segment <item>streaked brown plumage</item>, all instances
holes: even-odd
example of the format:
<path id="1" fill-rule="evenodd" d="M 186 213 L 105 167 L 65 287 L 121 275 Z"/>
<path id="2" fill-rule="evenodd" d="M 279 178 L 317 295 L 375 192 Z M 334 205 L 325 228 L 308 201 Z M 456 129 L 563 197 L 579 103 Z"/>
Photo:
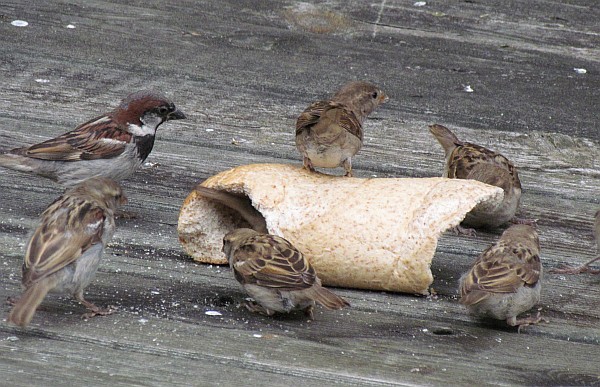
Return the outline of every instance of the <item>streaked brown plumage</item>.
<path id="1" fill-rule="evenodd" d="M 539 237 L 534 228 L 528 225 L 513 225 L 504 232 L 498 241 L 483 252 L 475 261 L 470 270 L 461 277 L 459 289 L 461 304 L 466 305 L 473 314 L 483 317 L 489 317 L 505 321 L 512 326 L 524 326 L 537 323 L 542 320 L 539 316 L 521 319 L 517 319 L 518 315 L 530 309 L 539 302 L 543 270 L 540 257 Z"/>
<path id="2" fill-rule="evenodd" d="M 169 100 L 161 94 L 153 91 L 144 90 L 129 95 L 112 111 L 80 125 L 74 130 L 32 146 L 14 149 L 4 154 L 0 154 L 0 166 L 22 172 L 37 174 L 69 187 L 95 176 L 105 176 L 117 181 L 127 178 L 142 164 L 153 148 L 156 130 L 163 123 L 169 120 L 184 119 L 185 115 Z"/>
<path id="3" fill-rule="evenodd" d="M 559 274 L 578 274 L 583 273 L 600 274 L 600 269 L 592 269 L 588 266 L 597 261 L 600 260 L 600 210 L 598 210 L 594 216 L 595 219 L 593 229 L 596 246 L 596 257 L 579 266 L 574 267 L 565 265 L 561 268 L 557 269 L 551 269 L 549 272 Z"/>
<path id="4" fill-rule="evenodd" d="M 277 312 L 289 312 L 293 310 L 303 310 L 312 320 L 315 302 L 320 304 L 329 309 L 340 309 L 350 305 L 347 301 L 321 286 L 321 282 L 314 269 L 300 251 L 283 238 L 267 234 L 262 234 L 250 229 L 237 229 L 225 235 L 223 242 L 223 251 L 227 257 L 236 278 L 245 290 L 255 301 L 245 304 L 249 310 L 267 315 L 272 315 Z"/>
<path id="5" fill-rule="evenodd" d="M 480 205 L 474 208 L 466 217 L 462 224 L 475 228 L 486 227 L 498 227 L 514 219 L 515 214 L 519 206 L 521 194 L 521 186 L 516 167 L 505 156 L 478 145 L 461 141 L 447 128 L 438 124 L 429 126 L 430 131 L 442 146 L 445 152 L 446 162 L 443 177 L 462 179 L 471 179 L 502 188 L 504 192 L 504 198 L 501 205 L 493 209 Z M 532 224 L 530 220 L 515 219 L 516 223 Z M 458 231 L 471 234 L 473 230 L 468 230 L 458 227 Z"/>
<path id="6" fill-rule="evenodd" d="M 352 169 L 351 158 L 358 153 L 362 145 L 363 139 L 362 123 L 370 113 L 387 100 L 385 93 L 377 87 L 367 82 L 356 81 L 348 83 L 337 92 L 331 99 L 314 102 L 299 116 L 296 125 L 296 146 L 303 157 L 303 167 L 313 172 L 315 167 L 334 168 L 343 165 L 345 172 L 345 176 L 352 176 Z"/>
<path id="7" fill-rule="evenodd" d="M 114 230 L 114 212 L 118 205 L 126 203 L 126 199 L 119 185 L 111 179 L 102 177 L 89 179 L 67 191 L 47 208 L 42 215 L 41 222 L 28 242 L 24 261 L 22 282 L 26 292 L 16 301 L 9 315 L 8 321 L 22 327 L 28 325 L 38 307 L 50 290 L 69 292 L 93 313 L 84 316 L 113 313 L 113 309 L 103 309 L 84 299 L 83 292 L 94 276 L 105 246 L 112 237 Z"/>

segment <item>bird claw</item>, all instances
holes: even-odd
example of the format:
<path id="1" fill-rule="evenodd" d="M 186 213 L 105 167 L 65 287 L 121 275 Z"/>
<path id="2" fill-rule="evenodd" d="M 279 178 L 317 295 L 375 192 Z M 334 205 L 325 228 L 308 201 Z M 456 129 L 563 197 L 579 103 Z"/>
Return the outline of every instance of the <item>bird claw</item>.
<path id="1" fill-rule="evenodd" d="M 572 275 L 584 273 L 600 274 L 600 270 L 588 268 L 590 267 L 586 264 L 579 266 L 572 266 L 564 265 L 560 268 L 549 269 L 549 273 L 556 274 L 572 274 Z"/>
<path id="2" fill-rule="evenodd" d="M 104 316 L 109 315 L 114 313 L 118 310 L 117 308 L 113 306 L 109 306 L 106 308 L 102 308 L 97 306 L 91 303 L 91 307 L 87 305 L 86 305 L 90 311 L 82 314 L 81 318 L 86 320 L 92 318 L 96 316 Z"/>
<path id="3" fill-rule="evenodd" d="M 118 209 L 115 213 L 115 218 L 119 219 L 123 219 L 128 220 L 137 219 L 138 215 L 133 211 L 129 211 Z"/>
<path id="4" fill-rule="evenodd" d="M 538 225 L 537 224 L 538 219 L 532 219 L 513 217 L 510 222 L 514 224 L 518 224 L 534 226 L 534 227 Z"/>
<path id="5" fill-rule="evenodd" d="M 313 305 L 309 305 L 304 311 L 305 315 L 310 319 L 308 320 L 314 320 L 314 307 Z"/>
<path id="6" fill-rule="evenodd" d="M 547 323 L 550 321 L 543 317 L 541 317 L 541 313 L 542 312 L 538 311 L 535 317 L 532 316 L 516 320 L 514 325 L 518 325 L 517 332 L 521 334 L 521 329 L 528 326 L 537 324 L 541 322 Z"/>
<path id="7" fill-rule="evenodd" d="M 267 316 L 272 316 L 275 312 L 262 306 L 254 301 L 246 301 L 244 304 L 245 306 L 250 312 L 257 313 Z"/>
<path id="8" fill-rule="evenodd" d="M 464 235 L 474 237 L 476 236 L 476 230 L 472 228 L 467 228 L 463 227 L 460 225 L 453 227 L 452 230 L 455 235 Z"/>
<path id="9" fill-rule="evenodd" d="M 574 267 L 573 266 L 563 265 L 562 268 L 552 269 L 551 268 L 550 273 L 567 274 L 578 274 L 583 273 L 600 274 L 600 270 L 590 268 L 589 265 L 599 260 L 600 260 L 600 256 L 598 256 L 593 259 L 588 261 L 582 265 Z"/>
<path id="10" fill-rule="evenodd" d="M 316 172 L 316 171 L 311 161 L 308 157 L 304 157 L 303 160 L 303 168 L 309 171 L 310 172 Z"/>
<path id="11" fill-rule="evenodd" d="M 344 177 L 353 177 L 352 168 L 351 159 L 346 159 L 343 164 L 343 165 L 345 172 Z"/>

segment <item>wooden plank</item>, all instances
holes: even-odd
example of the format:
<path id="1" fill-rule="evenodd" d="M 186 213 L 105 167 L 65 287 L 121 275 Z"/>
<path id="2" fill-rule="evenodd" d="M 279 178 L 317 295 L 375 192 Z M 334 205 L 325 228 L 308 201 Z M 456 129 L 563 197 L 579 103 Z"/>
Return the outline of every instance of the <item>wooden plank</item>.
<path id="1" fill-rule="evenodd" d="M 62 133 L 108 109 L 128 92 L 145 87 L 165 91 L 190 119 L 161 126 L 150 162 L 158 166 L 144 168 L 123 184 L 138 219 L 118 220 L 116 233 L 87 297 L 101 304 L 116 304 L 120 313 L 83 322 L 78 317 L 83 309 L 68 298 L 50 294 L 26 332 L 0 321 L 0 371 L 8 385 L 101 384 L 130 385 L 248 384 L 295 385 L 521 384 L 546 385 L 600 384 L 597 360 L 600 355 L 600 276 L 545 275 L 540 306 L 550 322 L 525 329 L 525 333 L 471 319 L 456 300 L 457 280 L 473 259 L 502 232 L 481 232 L 473 238 L 443 235 L 433 262 L 435 297 L 335 289 L 353 305 L 340 313 L 317 309 L 317 320 L 309 323 L 298 315 L 269 318 L 252 315 L 237 305 L 244 297 L 227 268 L 195 264 L 183 254 L 176 238 L 178 208 L 193 186 L 206 177 L 241 164 L 261 162 L 300 163 L 292 135 L 296 117 L 312 100 L 327 96 L 348 79 L 367 79 L 381 85 L 392 98 L 365 123 L 365 145 L 353 163 L 359 177 L 439 176 L 444 161 L 440 145 L 428 134 L 427 125 L 437 121 L 454 129 L 461 138 L 501 151 L 519 166 L 524 189 L 521 213 L 538 220 L 545 269 L 565 263 L 579 264 L 593 258 L 592 215 L 600 206 L 600 159 L 597 112 L 600 86 L 599 11 L 595 0 L 547 1 L 428 2 L 422 8 L 400 0 L 310 2 L 244 1 L 116 2 L 101 1 L 37 3 L 28 0 L 5 2 L 0 23 L 3 81 L 0 85 L 0 151 L 40 141 Z M 21 261 L 28 233 L 36 226 L 39 214 L 62 191 L 55 183 L 0 168 L 0 299 L 19 294 Z M 12 27 L 11 20 L 28 20 L 28 28 Z M 206 310 L 218 310 L 223 316 L 205 316 Z M 587 74 L 577 74 L 573 68 L 586 68 Z"/>

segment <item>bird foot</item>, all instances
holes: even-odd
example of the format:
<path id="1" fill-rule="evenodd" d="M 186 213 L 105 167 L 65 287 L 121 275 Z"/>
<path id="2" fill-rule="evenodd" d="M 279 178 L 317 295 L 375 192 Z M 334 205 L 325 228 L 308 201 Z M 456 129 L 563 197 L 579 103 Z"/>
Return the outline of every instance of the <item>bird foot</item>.
<path id="1" fill-rule="evenodd" d="M 17 302 L 19 300 L 11 296 L 9 296 L 8 298 L 7 296 L 6 303 L 7 305 L 14 306 Z"/>
<path id="2" fill-rule="evenodd" d="M 516 224 L 528 225 L 533 226 L 537 226 L 537 220 L 539 219 L 531 219 L 525 218 L 513 217 L 510 221 L 511 223 Z"/>
<path id="3" fill-rule="evenodd" d="M 306 157 L 304 157 L 303 160 L 303 168 L 309 171 L 310 172 L 316 172 L 316 171 L 310 159 Z"/>
<path id="4" fill-rule="evenodd" d="M 548 272 L 558 274 L 578 274 L 583 273 L 600 274 L 600 270 L 594 269 L 589 268 L 589 265 L 599 260 L 600 260 L 600 255 L 582 265 L 574 267 L 572 266 L 564 265 L 560 268 L 552 269 Z"/>
<path id="5" fill-rule="evenodd" d="M 353 177 L 352 169 L 352 165 L 350 157 L 343 162 L 343 166 L 345 171 L 344 177 Z"/>
<path id="6" fill-rule="evenodd" d="M 113 306 L 109 306 L 106 308 L 102 308 L 92 304 L 93 308 L 87 307 L 91 310 L 81 315 L 82 320 L 83 319 L 88 319 L 92 318 L 96 316 L 104 316 L 109 315 L 114 313 L 118 310 L 117 308 Z"/>
<path id="7" fill-rule="evenodd" d="M 510 324 L 508 325 L 518 326 L 517 332 L 521 334 L 521 329 L 530 325 L 534 325 L 539 323 L 542 322 L 548 323 L 550 321 L 540 316 L 542 312 L 538 311 L 536 315 L 537 316 L 532 316 L 520 319 L 517 319 L 512 322 L 510 322 L 506 321 Z"/>
<path id="8" fill-rule="evenodd" d="M 88 319 L 93 317 L 99 315 L 103 316 L 112 314 L 117 311 L 117 308 L 113 306 L 108 306 L 107 308 L 103 308 L 99 307 L 93 303 L 88 301 L 83 298 L 83 295 L 76 295 L 76 300 L 86 307 L 89 311 L 81 315 L 82 319 Z"/>
<path id="9" fill-rule="evenodd" d="M 314 320 L 314 307 L 315 306 L 311 305 L 304 309 L 305 316 L 306 315 L 309 319 L 310 320 Z"/>
<path id="10" fill-rule="evenodd" d="M 588 268 L 590 267 L 586 264 L 579 266 L 572 266 L 564 265 L 560 268 L 550 269 L 549 272 L 555 274 L 579 274 L 583 273 L 600 274 L 600 270 Z"/>
<path id="11" fill-rule="evenodd" d="M 476 230 L 472 228 L 466 228 L 459 225 L 454 227 L 453 226 L 452 230 L 455 235 L 463 235 L 475 237 L 476 235 Z"/>
<path id="12" fill-rule="evenodd" d="M 275 312 L 272 310 L 265 308 L 259 304 L 254 301 L 246 301 L 244 305 L 250 312 L 257 313 L 267 316 L 272 316 Z"/>
<path id="13" fill-rule="evenodd" d="M 119 219 L 123 219 L 128 220 L 137 219 L 138 216 L 137 213 L 136 213 L 132 211 L 128 211 L 120 209 L 115 212 L 115 218 Z"/>

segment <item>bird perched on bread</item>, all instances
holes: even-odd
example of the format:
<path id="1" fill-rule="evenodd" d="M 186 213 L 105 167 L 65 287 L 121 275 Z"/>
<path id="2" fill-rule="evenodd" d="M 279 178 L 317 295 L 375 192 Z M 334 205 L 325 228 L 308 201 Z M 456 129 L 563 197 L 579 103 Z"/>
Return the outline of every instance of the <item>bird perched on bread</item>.
<path id="1" fill-rule="evenodd" d="M 538 312 L 537 316 L 518 319 L 518 315 L 530 309 L 539 302 L 543 269 L 540 258 L 540 248 L 538 234 L 531 225 L 513 225 L 503 232 L 499 240 L 480 254 L 467 273 L 461 276 L 459 285 L 460 303 L 468 307 L 471 312 L 477 316 L 505 320 L 508 325 L 520 327 L 538 323 L 542 320 Z"/>
<path id="2" fill-rule="evenodd" d="M 303 254 L 299 251 L 286 239 L 273 235 L 260 233 L 251 229 L 241 228 L 232 231 L 225 235 L 223 242 L 223 252 L 227 257 L 236 279 L 244 289 L 254 300 L 245 304 L 248 310 L 270 316 L 277 312 L 284 313 L 294 310 L 304 310 L 310 319 L 314 319 L 313 310 L 316 303 L 330 309 L 340 309 L 350 305 L 347 301 L 321 286 L 321 282 L 313 268 Z"/>
<path id="3" fill-rule="evenodd" d="M 352 176 L 352 159 L 362 147 L 363 139 L 363 130 L 362 125 L 367 116 L 375 110 L 379 105 L 387 100 L 385 93 L 375 85 L 361 81 L 346 83 L 331 99 L 314 102 L 303 111 L 297 119 L 295 141 L 298 149 L 303 157 L 303 167 L 311 171 L 315 171 L 315 167 L 334 168 L 344 165 L 345 176 Z"/>
<path id="4" fill-rule="evenodd" d="M 117 206 L 125 204 L 127 200 L 120 186 L 112 180 L 105 177 L 89 179 L 68 190 L 43 212 L 41 222 L 28 242 L 22 270 L 22 283 L 25 289 L 24 294 L 15 302 L 7 321 L 22 327 L 29 324 L 37 308 L 49 291 L 60 291 L 72 294 L 74 298 L 90 310 L 85 316 L 113 314 L 114 309 L 98 307 L 84 298 L 83 291 L 91 282 L 99 265 L 104 248 L 112 237 L 115 228 L 114 215 Z"/>
<path id="5" fill-rule="evenodd" d="M 461 179 L 474 179 L 484 183 L 502 188 L 504 192 L 504 197 L 501 205 L 492 210 L 482 205 L 476 207 L 468 213 L 463 222 L 467 226 L 477 228 L 494 228 L 502 225 L 510 221 L 517 223 L 532 224 L 533 220 L 524 220 L 515 218 L 515 214 L 519 206 L 522 189 L 517 170 L 513 163 L 501 154 L 475 144 L 459 140 L 454 133 L 444 126 L 437 124 L 429 125 L 429 130 L 441 145 L 445 152 L 446 162 L 443 177 Z M 456 229 L 461 233 L 472 234 L 474 230 L 460 227 Z"/>
<path id="6" fill-rule="evenodd" d="M 153 147 L 157 128 L 166 121 L 186 118 L 185 114 L 175 107 L 173 103 L 160 93 L 145 90 L 130 94 L 112 111 L 80 125 L 74 130 L 43 142 L 30 146 L 11 150 L 7 153 L 0 155 L 0 166 L 18 171 L 36 174 L 50 179 L 68 187 L 73 186 L 89 178 L 97 176 L 105 176 L 117 181 L 127 178 L 145 161 Z"/>

